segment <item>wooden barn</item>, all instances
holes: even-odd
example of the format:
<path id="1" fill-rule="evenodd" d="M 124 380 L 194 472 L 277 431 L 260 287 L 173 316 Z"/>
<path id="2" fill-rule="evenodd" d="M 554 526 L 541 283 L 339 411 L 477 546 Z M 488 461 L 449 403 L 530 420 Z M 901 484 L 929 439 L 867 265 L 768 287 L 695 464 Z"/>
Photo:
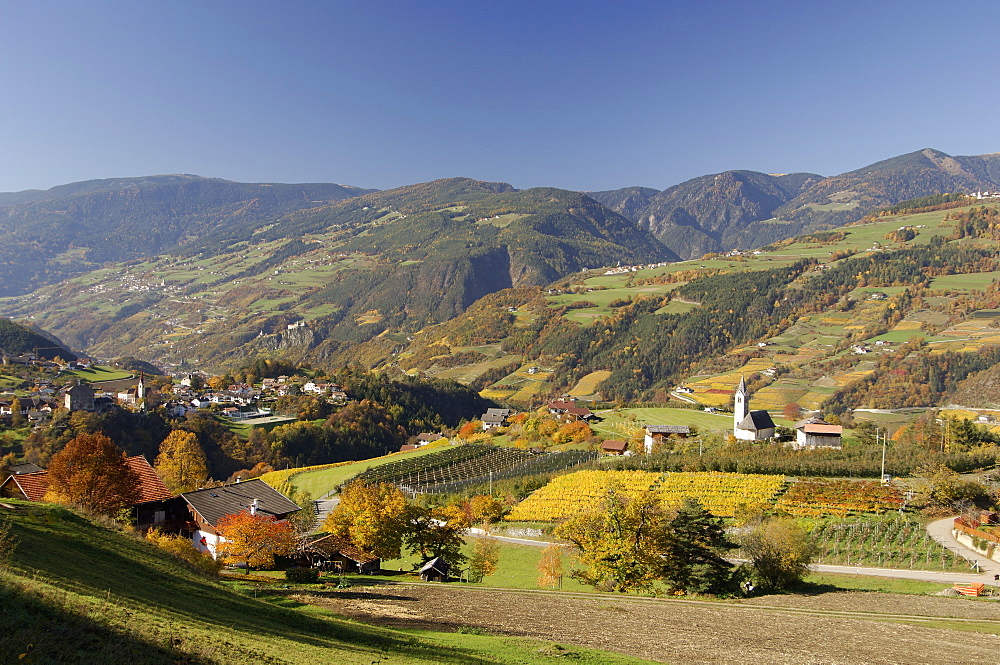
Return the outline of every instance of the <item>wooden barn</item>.
<path id="1" fill-rule="evenodd" d="M 366 574 L 379 572 L 381 565 L 381 559 L 369 553 L 365 552 L 342 540 L 333 535 L 326 535 L 314 539 L 303 544 L 300 550 L 300 558 L 311 567 L 326 571 L 346 572 Z"/>

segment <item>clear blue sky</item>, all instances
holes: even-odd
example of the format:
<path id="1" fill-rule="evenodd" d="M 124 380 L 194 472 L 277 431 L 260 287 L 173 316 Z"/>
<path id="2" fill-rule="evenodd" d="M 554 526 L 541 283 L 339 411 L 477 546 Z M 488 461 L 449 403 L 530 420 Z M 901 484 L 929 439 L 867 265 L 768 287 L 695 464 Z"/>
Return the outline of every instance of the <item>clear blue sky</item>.
<path id="1" fill-rule="evenodd" d="M 330 182 L 384 188 L 458 175 L 530 186 L 601 189 L 640 184 L 661 189 L 698 175 L 737 168 L 774 172 L 811 171 L 831 175 L 926 146 L 961 155 L 1000 151 L 1000 2 L 676 2 L 442 1 L 406 2 L 185 1 L 3 0 L 0 4 L 0 191 L 42 188 L 84 179 L 187 172 L 249 182 Z"/>

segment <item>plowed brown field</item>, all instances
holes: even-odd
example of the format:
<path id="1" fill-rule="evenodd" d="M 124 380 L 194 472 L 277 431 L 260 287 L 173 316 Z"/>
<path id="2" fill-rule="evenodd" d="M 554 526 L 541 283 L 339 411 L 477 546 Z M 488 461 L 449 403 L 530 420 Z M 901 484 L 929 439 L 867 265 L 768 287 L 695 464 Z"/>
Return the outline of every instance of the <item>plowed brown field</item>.
<path id="1" fill-rule="evenodd" d="M 1000 603 L 944 598 L 857 592 L 834 592 L 811 596 L 771 596 L 748 600 L 724 602 L 652 599 L 583 594 L 536 593 L 442 585 L 386 585 L 303 596 L 299 599 L 326 607 L 342 615 L 383 626 L 445 630 L 474 626 L 495 634 L 530 637 L 607 650 L 668 663 L 826 664 L 903 663 L 996 663 L 1000 658 L 1000 637 L 989 632 L 1000 633 Z"/>

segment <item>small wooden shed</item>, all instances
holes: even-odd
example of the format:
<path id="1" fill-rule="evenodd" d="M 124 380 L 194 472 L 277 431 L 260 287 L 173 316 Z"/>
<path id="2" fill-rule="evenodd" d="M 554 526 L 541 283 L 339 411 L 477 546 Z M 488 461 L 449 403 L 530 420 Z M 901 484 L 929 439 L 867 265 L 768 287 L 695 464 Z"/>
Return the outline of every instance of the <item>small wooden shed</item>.
<path id="1" fill-rule="evenodd" d="M 618 440 L 604 440 L 600 447 L 601 452 L 608 455 L 622 455 L 626 452 L 628 445 L 626 441 Z"/>
<path id="2" fill-rule="evenodd" d="M 450 578 L 449 572 L 452 566 L 446 561 L 439 557 L 435 557 L 424 564 L 420 571 L 420 579 L 424 581 L 433 581 L 448 582 Z"/>

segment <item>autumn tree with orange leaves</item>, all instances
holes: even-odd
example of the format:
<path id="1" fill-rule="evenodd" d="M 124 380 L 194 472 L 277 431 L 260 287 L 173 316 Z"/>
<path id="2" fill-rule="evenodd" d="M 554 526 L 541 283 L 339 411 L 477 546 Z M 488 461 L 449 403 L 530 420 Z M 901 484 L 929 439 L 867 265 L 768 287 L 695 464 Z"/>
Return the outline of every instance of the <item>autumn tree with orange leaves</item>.
<path id="1" fill-rule="evenodd" d="M 216 550 L 217 557 L 229 564 L 244 563 L 250 568 L 269 568 L 273 566 L 276 556 L 285 556 L 295 552 L 297 541 L 293 526 L 287 520 L 278 520 L 271 515 L 253 514 L 245 510 L 238 513 L 228 515 L 219 520 L 217 529 L 222 538 Z"/>
<path id="2" fill-rule="evenodd" d="M 114 515 L 140 499 L 140 480 L 137 474 L 131 470 L 126 461 L 126 455 L 104 434 L 82 434 L 69 441 L 63 449 L 52 457 L 48 470 L 49 487 L 45 499 L 61 503 L 74 504 L 100 514 Z"/>

